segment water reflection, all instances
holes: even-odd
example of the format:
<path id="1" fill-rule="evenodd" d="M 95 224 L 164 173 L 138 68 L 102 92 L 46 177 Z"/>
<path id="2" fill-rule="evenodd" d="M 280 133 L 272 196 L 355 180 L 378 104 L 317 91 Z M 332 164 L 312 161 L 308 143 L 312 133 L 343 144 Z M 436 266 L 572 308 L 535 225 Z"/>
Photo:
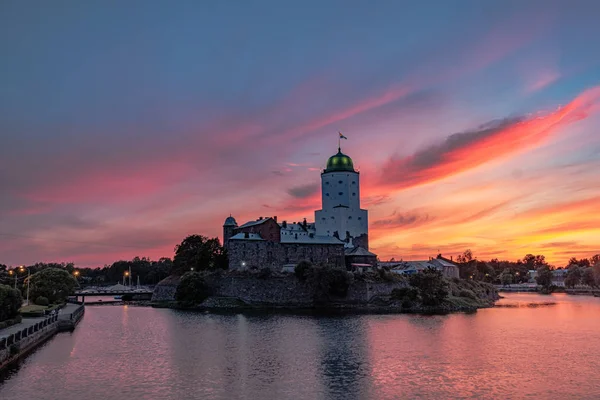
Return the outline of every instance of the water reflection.
<path id="1" fill-rule="evenodd" d="M 282 315 L 217 315 L 133 307 L 88 307 L 82 322 L 72 334 L 59 334 L 0 380 L 0 399 L 5 400 L 29 399 L 94 400 L 121 399 L 300 399 L 525 398 L 600 398 L 600 334 L 600 300 L 591 297 L 545 296 L 511 294 L 501 303 L 516 304 L 555 302 L 554 306 L 481 309 L 477 314 L 438 316 L 391 315 L 321 317 Z"/>
<path id="2" fill-rule="evenodd" d="M 334 399 L 355 399 L 364 398 L 370 387 L 369 377 L 370 373 L 368 362 L 368 351 L 366 319 L 353 317 L 337 317 L 335 318 L 317 318 L 317 323 L 321 340 L 319 353 L 320 365 L 319 374 L 325 388 L 325 398 Z"/>

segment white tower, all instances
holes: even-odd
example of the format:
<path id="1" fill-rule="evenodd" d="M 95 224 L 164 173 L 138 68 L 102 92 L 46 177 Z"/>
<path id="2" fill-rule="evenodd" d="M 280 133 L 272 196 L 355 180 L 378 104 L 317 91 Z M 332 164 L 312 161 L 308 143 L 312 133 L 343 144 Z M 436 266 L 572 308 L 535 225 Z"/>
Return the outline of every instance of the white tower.
<path id="1" fill-rule="evenodd" d="M 315 225 L 317 235 L 337 236 L 340 240 L 345 241 L 347 247 L 354 247 L 359 246 L 368 250 L 368 211 L 360 208 L 360 194 L 359 173 L 354 170 L 352 159 L 346 155 L 338 147 L 338 153 L 329 158 L 326 169 L 321 173 L 322 187 L 322 209 L 315 211 Z"/>

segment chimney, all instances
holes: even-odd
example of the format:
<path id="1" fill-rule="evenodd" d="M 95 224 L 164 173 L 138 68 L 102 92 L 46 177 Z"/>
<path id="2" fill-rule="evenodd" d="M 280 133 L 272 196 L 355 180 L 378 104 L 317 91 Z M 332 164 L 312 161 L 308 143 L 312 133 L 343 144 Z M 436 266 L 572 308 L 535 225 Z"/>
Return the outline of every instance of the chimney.
<path id="1" fill-rule="evenodd" d="M 274 216 L 273 218 L 276 223 L 277 223 L 277 216 Z"/>
<path id="2" fill-rule="evenodd" d="M 453 256 L 451 256 L 450 260 L 453 261 Z"/>
<path id="3" fill-rule="evenodd" d="M 282 227 L 285 228 L 287 228 L 287 221 L 284 220 L 282 223 Z"/>
<path id="4" fill-rule="evenodd" d="M 258 221 L 264 220 L 263 219 L 262 215 L 261 217 L 259 217 Z"/>

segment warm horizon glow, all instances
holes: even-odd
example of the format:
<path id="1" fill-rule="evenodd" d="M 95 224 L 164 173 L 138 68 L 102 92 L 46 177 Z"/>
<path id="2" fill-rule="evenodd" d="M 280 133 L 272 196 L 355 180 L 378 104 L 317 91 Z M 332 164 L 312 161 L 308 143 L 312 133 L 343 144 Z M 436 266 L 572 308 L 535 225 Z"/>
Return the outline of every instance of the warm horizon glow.
<path id="1" fill-rule="evenodd" d="M 382 259 L 426 259 L 439 253 L 451 257 L 470 249 L 478 259 L 518 260 L 529 253 L 544 254 L 551 265 L 564 266 L 570 257 L 589 257 L 600 252 L 600 58 L 591 49 L 600 32 L 596 19 L 600 5 L 589 5 L 586 10 L 559 3 L 479 3 L 475 6 L 439 3 L 434 14 L 426 4 L 339 7 L 320 3 L 291 10 L 282 5 L 261 6 L 240 3 L 234 15 L 225 2 L 208 7 L 200 2 L 167 6 L 161 3 L 110 5 L 85 4 L 60 8 L 15 2 L 0 5 L 0 47 L 4 56 L 0 73 L 0 264 L 29 265 L 38 262 L 73 262 L 79 267 L 99 267 L 121 259 L 173 257 L 174 246 L 190 233 L 221 237 L 223 221 L 231 214 L 240 222 L 277 214 L 279 220 L 314 220 L 314 210 L 320 208 L 320 170 L 337 150 L 338 130 L 348 138 L 341 146 L 361 172 L 362 207 L 369 209 L 371 249 Z"/>

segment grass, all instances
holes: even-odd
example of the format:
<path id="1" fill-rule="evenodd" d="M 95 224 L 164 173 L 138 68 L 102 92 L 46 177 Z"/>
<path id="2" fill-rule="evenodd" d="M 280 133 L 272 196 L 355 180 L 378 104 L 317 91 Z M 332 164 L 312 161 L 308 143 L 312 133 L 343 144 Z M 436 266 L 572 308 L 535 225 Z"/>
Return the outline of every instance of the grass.
<path id="1" fill-rule="evenodd" d="M 46 306 L 41 306 L 33 304 L 22 307 L 19 311 L 19 312 L 23 313 L 27 313 L 43 311 L 47 310 L 49 308 Z"/>
<path id="2" fill-rule="evenodd" d="M 60 304 L 56 305 L 44 306 L 32 304 L 25 306 L 20 309 L 19 310 L 20 313 L 34 313 L 46 311 L 51 311 L 62 307 L 64 305 Z"/>

